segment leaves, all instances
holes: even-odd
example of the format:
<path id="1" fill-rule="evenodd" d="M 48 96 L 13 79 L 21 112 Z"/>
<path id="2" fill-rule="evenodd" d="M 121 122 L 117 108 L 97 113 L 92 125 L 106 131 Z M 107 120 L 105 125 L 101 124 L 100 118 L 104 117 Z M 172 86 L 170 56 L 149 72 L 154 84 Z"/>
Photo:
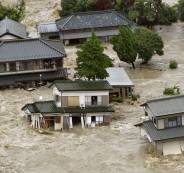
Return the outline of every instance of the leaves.
<path id="1" fill-rule="evenodd" d="M 107 71 L 106 73 L 106 68 L 112 66 L 112 61 L 107 55 L 103 53 L 105 47 L 101 46 L 101 43 L 94 33 L 93 33 L 91 38 L 85 44 L 80 47 L 80 50 L 77 51 L 77 66 L 76 71 L 77 69 L 77 75 L 81 78 L 87 78 L 88 80 L 103 79 L 107 77 L 108 75 Z"/>
<path id="2" fill-rule="evenodd" d="M 135 37 L 135 35 L 131 29 L 127 27 L 120 27 L 119 30 L 119 34 L 111 39 L 111 43 L 113 44 L 113 48 L 117 53 L 117 54 L 121 61 L 123 61 L 127 63 L 132 64 L 132 65 L 134 69 L 134 63 L 136 59 L 137 55 L 137 47 Z"/>
<path id="3" fill-rule="evenodd" d="M 157 54 L 161 56 L 164 53 L 163 50 L 164 45 L 162 39 L 157 33 L 153 32 L 152 31 L 148 29 L 143 27 L 140 27 L 136 29 L 135 32 L 137 44 L 137 49 L 138 57 L 143 60 L 144 63 L 146 63 L 151 59 L 153 55 Z"/>

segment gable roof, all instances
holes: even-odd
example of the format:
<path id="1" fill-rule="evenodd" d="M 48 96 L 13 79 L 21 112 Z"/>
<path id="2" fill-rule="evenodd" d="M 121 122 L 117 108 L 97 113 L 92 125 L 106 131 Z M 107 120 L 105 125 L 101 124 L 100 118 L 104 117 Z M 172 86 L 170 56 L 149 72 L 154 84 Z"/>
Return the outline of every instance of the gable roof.
<path id="1" fill-rule="evenodd" d="M 132 82 L 124 69 L 125 68 L 113 67 L 109 67 L 111 68 L 107 68 L 106 70 L 109 75 L 110 76 L 105 79 L 110 83 L 111 86 L 134 86 L 133 82 Z"/>
<path id="2" fill-rule="evenodd" d="M 65 57 L 66 56 L 65 52 L 64 47 L 61 41 L 55 41 L 40 39 L 36 38 L 38 39 L 26 39 L 3 41 L 0 44 L 0 62 L 15 61 L 20 60 L 26 60 L 31 59 L 29 60 L 38 59 L 57 58 Z"/>
<path id="3" fill-rule="evenodd" d="M 55 22 L 47 22 L 45 23 L 41 23 L 37 25 L 37 29 L 39 33 L 47 33 L 58 32 L 58 30 Z"/>
<path id="4" fill-rule="evenodd" d="M 53 83 L 59 91 L 98 91 L 111 90 L 112 88 L 108 82 L 104 80 L 96 81 L 84 81 L 78 80 L 74 81 L 66 80 L 58 80 L 60 81 L 56 81 Z"/>
<path id="5" fill-rule="evenodd" d="M 27 109 L 32 113 L 86 113 L 103 112 L 114 112 L 114 108 L 113 110 L 112 106 L 89 106 L 85 107 L 85 109 L 78 106 L 74 107 L 57 107 L 54 101 L 39 101 L 41 102 L 37 102 L 30 104 L 25 105 L 25 106 L 21 109 L 25 111 Z M 50 115 L 48 116 L 53 116 L 51 115 Z"/>
<path id="6" fill-rule="evenodd" d="M 6 34 L 14 35 L 15 36 L 21 38 L 27 38 L 27 35 L 26 26 L 22 24 L 10 19 L 6 17 L 6 18 L 0 21 L 0 36 L 2 36 Z"/>
<path id="7" fill-rule="evenodd" d="M 179 95 L 181 96 L 176 96 L 168 97 L 157 99 L 151 100 L 141 105 L 142 106 L 148 106 L 148 107 L 153 114 L 153 115 L 157 117 L 161 116 L 174 114 L 179 113 L 183 113 L 184 111 L 184 95 Z"/>
<path id="8" fill-rule="evenodd" d="M 103 11 L 95 11 L 81 12 L 75 13 L 69 16 L 56 21 L 56 24 L 59 30 L 69 30 L 86 29 L 90 28 L 90 29 L 94 28 L 107 27 L 129 26 L 131 26 L 135 24 L 132 22 L 121 13 L 114 10 L 105 10 Z"/>
<path id="9" fill-rule="evenodd" d="M 160 141 L 170 139 L 176 138 L 180 138 L 184 137 L 184 128 L 183 126 L 179 127 L 168 128 L 159 130 L 160 129 L 157 129 L 151 120 L 147 121 L 144 121 L 144 122 L 137 125 L 135 126 L 143 126 L 146 131 L 149 135 L 153 141 Z"/>

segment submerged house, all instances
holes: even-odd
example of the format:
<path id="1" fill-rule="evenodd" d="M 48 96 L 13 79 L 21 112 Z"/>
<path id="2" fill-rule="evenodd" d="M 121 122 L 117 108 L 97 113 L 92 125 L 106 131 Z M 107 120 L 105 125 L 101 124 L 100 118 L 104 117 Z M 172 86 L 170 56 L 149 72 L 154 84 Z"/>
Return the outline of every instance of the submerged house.
<path id="1" fill-rule="evenodd" d="M 6 17 L 6 18 L 0 21 L 0 41 L 4 40 L 19 39 L 23 39 L 28 38 L 28 34 L 26 28 L 26 26 L 22 24 L 17 22 L 17 21 L 12 20 Z"/>
<path id="2" fill-rule="evenodd" d="M 119 67 L 109 67 L 111 68 L 107 68 L 106 70 L 109 75 L 106 79 L 110 84 L 113 88 L 114 89 L 110 91 L 110 99 L 112 99 L 112 97 L 119 97 L 128 98 L 132 96 L 134 89 L 134 85 L 132 81 L 130 79 L 128 75 L 124 69 L 125 68 Z"/>
<path id="3" fill-rule="evenodd" d="M 21 86 L 22 84 L 31 83 L 36 83 L 46 81 L 53 81 L 59 79 L 66 79 L 67 75 L 66 69 L 63 68 L 63 60 L 66 56 L 65 50 L 63 44 L 59 41 L 55 41 L 40 39 L 29 39 L 3 40 L 0 44 L 0 87 L 6 86 L 13 85 Z"/>
<path id="4" fill-rule="evenodd" d="M 52 37 L 54 32 L 56 33 L 59 32 L 60 38 L 66 46 L 68 44 L 73 44 L 82 43 L 91 37 L 92 32 L 96 32 L 94 33 L 103 41 L 109 41 L 109 39 L 113 36 L 118 34 L 118 30 L 119 26 L 126 26 L 131 27 L 135 26 L 135 24 L 129 20 L 126 16 L 121 13 L 114 10 L 101 10 L 103 11 L 98 11 L 78 12 L 73 14 L 69 16 L 64 17 L 56 21 L 56 28 L 54 24 L 51 26 L 50 24 L 46 25 L 46 23 L 43 27 L 43 24 L 38 25 L 38 30 L 41 36 L 41 37 L 46 38 Z"/>
<path id="5" fill-rule="evenodd" d="M 62 81 L 55 81 L 52 86 L 53 86 L 53 100 L 49 101 L 42 101 L 29 104 L 25 105 L 22 109 L 25 113 L 28 118 L 31 122 L 32 127 L 37 128 L 50 128 L 56 130 L 62 130 L 72 128 L 76 125 L 81 125 L 81 127 L 93 127 L 97 125 L 110 123 L 111 117 L 111 113 L 114 112 L 113 108 L 109 104 L 109 92 L 112 88 L 107 81 L 66 81 L 68 80 Z"/>
<path id="6" fill-rule="evenodd" d="M 160 151 L 163 155 L 176 154 L 181 154 L 184 150 L 184 95 L 180 95 L 182 96 L 177 96 L 151 100 L 147 102 L 142 105 L 144 107 L 146 118 L 143 122 L 136 125 L 136 126 L 140 127 L 142 136 L 146 136 L 151 144 L 153 144 L 159 152 Z"/>

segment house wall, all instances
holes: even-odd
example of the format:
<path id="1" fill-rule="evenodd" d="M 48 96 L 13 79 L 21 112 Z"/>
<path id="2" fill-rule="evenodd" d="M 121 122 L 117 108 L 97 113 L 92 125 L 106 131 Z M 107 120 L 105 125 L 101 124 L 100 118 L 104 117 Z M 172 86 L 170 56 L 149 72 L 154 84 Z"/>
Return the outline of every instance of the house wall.
<path id="1" fill-rule="evenodd" d="M 109 104 L 109 91 L 82 91 L 84 92 L 80 91 L 77 91 L 73 92 L 62 92 L 62 97 L 61 101 L 62 100 L 64 104 L 61 105 L 63 106 L 67 106 L 68 104 L 66 103 L 70 101 L 68 100 L 72 100 L 70 99 L 75 97 L 77 101 L 78 98 L 79 100 L 79 105 L 77 106 L 86 106 L 86 98 L 84 97 L 89 96 L 102 96 L 102 105 L 104 105 L 104 106 Z"/>
<path id="2" fill-rule="evenodd" d="M 5 34 L 7 35 L 2 35 L 4 36 L 0 37 L 0 40 L 7 40 L 18 39 L 20 38 L 9 34 Z"/>
<path id="3" fill-rule="evenodd" d="M 63 127 L 63 116 L 59 116 L 55 117 L 54 131 L 55 130 L 61 130 Z M 59 122 L 59 120 L 60 120 L 60 121 Z"/>
<path id="4" fill-rule="evenodd" d="M 164 129 L 164 119 L 161 119 L 157 120 L 157 128 L 160 129 Z"/>
<path id="5" fill-rule="evenodd" d="M 57 107 L 61 107 L 61 97 L 61 93 L 55 86 L 53 89 L 53 96 Z M 59 101 L 57 101 L 55 100 L 55 96 L 58 96 L 60 99 Z"/>

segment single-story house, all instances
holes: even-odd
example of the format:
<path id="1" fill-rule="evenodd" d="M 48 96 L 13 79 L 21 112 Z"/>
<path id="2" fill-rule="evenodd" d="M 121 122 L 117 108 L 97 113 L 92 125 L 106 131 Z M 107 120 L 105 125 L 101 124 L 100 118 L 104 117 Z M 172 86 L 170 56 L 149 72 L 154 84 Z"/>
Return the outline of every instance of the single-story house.
<path id="1" fill-rule="evenodd" d="M 56 40 L 60 40 L 59 31 L 57 27 L 55 22 L 44 22 L 46 23 L 41 23 L 37 25 L 38 34 L 39 33 L 41 38 L 46 39 Z"/>
<path id="2" fill-rule="evenodd" d="M 135 27 L 135 23 L 129 20 L 126 16 L 119 12 L 114 10 L 102 10 L 100 11 L 96 11 L 78 12 L 73 14 L 69 16 L 64 17 L 58 20 L 56 20 L 56 28 L 54 24 L 53 23 L 51 27 L 49 23 L 47 24 L 49 25 L 38 25 L 38 31 L 43 38 L 46 37 L 48 38 L 53 36 L 51 34 L 59 32 L 60 38 L 66 46 L 68 44 L 73 44 L 82 43 L 91 37 L 92 32 L 96 32 L 94 33 L 103 41 L 109 41 L 109 39 L 113 36 L 118 34 L 119 30 L 119 26 Z"/>
<path id="3" fill-rule="evenodd" d="M 146 136 L 151 144 L 160 152 L 164 155 L 175 154 L 181 154 L 184 150 L 184 95 L 179 95 L 181 96 L 176 96 L 150 100 L 140 106 L 143 106 L 145 111 L 145 116 L 146 116 L 144 121 L 136 125 L 136 126 L 140 127 L 142 136 Z"/>
<path id="4" fill-rule="evenodd" d="M 17 21 L 12 20 L 6 17 L 6 18 L 0 21 L 0 41 L 2 40 L 19 39 L 24 39 L 28 38 L 28 34 L 26 28 L 26 26 L 22 24 L 17 22 Z"/>
<path id="5" fill-rule="evenodd" d="M 4 86 L 15 85 L 21 85 L 27 83 L 36 82 L 49 81 L 53 81 L 59 79 L 66 79 L 67 75 L 66 69 L 63 68 L 63 60 L 66 56 L 65 50 L 63 44 L 59 41 L 54 41 L 41 39 L 35 38 L 37 39 L 29 39 L 9 40 L 5 40 L 0 43 L 0 87 Z"/>
<path id="6" fill-rule="evenodd" d="M 111 87 L 112 85 L 113 90 L 110 91 L 110 98 L 112 98 L 114 96 L 118 97 L 119 96 L 125 98 L 131 97 L 134 89 L 134 85 L 132 81 L 130 79 L 128 75 L 124 69 L 125 68 L 119 67 L 110 67 L 105 70 L 107 71 L 109 75 L 110 76 L 105 79 L 110 83 Z"/>
<path id="7" fill-rule="evenodd" d="M 110 85 L 107 81 L 78 81 L 60 80 L 56 81 L 52 84 L 53 88 L 53 100 L 47 101 L 42 101 L 26 104 L 22 109 L 25 113 L 33 128 L 49 128 L 55 130 L 61 130 L 73 128 L 74 126 L 79 125 L 83 128 L 86 127 L 94 127 L 97 125 L 105 124 L 109 124 L 111 119 L 111 113 L 114 112 L 113 108 L 109 104 L 109 91 L 112 89 Z"/>

